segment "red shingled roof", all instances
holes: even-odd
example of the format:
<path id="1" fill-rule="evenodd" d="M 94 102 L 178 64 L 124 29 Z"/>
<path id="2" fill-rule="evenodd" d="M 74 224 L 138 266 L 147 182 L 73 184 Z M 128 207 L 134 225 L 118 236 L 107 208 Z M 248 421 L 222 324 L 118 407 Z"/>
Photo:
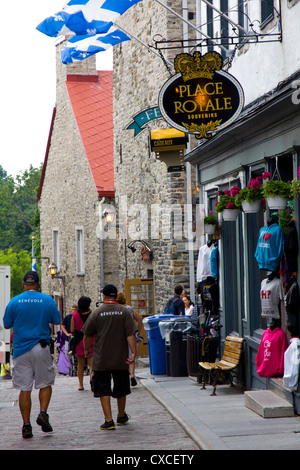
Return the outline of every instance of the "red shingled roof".
<path id="1" fill-rule="evenodd" d="M 113 147 L 113 97 L 112 93 L 113 83 L 113 71 L 98 71 L 98 75 L 87 76 L 79 75 L 68 75 L 66 83 L 71 103 L 87 158 L 99 197 L 114 197 L 114 170 Z M 51 143 L 52 131 L 56 113 L 56 108 L 54 108 L 48 139 L 38 196 L 38 201 L 40 200 L 49 151 Z"/>
<path id="2" fill-rule="evenodd" d="M 90 166 L 99 197 L 105 196 L 110 197 L 114 197 L 114 172 L 113 149 L 113 98 L 112 94 L 113 80 L 113 71 L 99 71 L 97 76 L 68 75 L 66 83 L 70 99 L 88 161 Z"/>

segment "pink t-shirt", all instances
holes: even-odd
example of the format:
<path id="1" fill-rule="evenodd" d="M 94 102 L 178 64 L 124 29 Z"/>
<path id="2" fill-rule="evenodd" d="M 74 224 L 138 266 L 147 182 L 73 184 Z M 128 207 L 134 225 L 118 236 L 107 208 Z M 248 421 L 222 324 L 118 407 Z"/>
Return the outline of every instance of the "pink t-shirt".
<path id="1" fill-rule="evenodd" d="M 74 312 L 73 315 L 74 327 L 76 331 L 81 332 L 82 328 L 84 325 L 84 323 L 79 313 L 78 312 Z M 76 355 L 80 356 L 84 356 L 84 351 L 83 338 L 78 344 L 76 347 Z M 93 347 L 95 338 L 93 338 L 91 345 L 91 353 L 93 353 Z M 90 314 L 86 314 L 86 317 L 90 316 L 88 315 Z M 76 339 L 76 334 L 75 337 Z"/>
<path id="2" fill-rule="evenodd" d="M 268 329 L 264 331 L 259 348 L 257 354 L 255 363 L 258 375 L 261 377 L 272 377 L 279 376 L 283 375 L 284 371 L 284 354 L 288 346 L 286 335 L 284 331 L 277 327 L 274 330 Z"/>

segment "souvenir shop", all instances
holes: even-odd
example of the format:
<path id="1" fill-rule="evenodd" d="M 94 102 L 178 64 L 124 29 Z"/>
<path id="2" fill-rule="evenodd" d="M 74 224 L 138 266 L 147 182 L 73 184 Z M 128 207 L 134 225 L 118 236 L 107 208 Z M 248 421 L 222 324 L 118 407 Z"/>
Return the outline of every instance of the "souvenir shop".
<path id="1" fill-rule="evenodd" d="M 276 377 L 283 377 L 283 355 L 292 338 L 299 336 L 299 252 L 298 248 L 299 234 L 299 208 L 297 184 L 300 175 L 298 171 L 300 163 L 300 107 L 293 104 L 291 98 L 291 84 L 287 82 L 270 94 L 245 107 L 237 120 L 208 140 L 199 142 L 198 146 L 186 155 L 186 160 L 196 167 L 199 191 L 199 202 L 204 205 L 206 214 L 212 211 L 217 216 L 220 225 L 214 235 L 205 235 L 204 243 L 199 250 L 197 270 L 198 291 L 203 297 L 203 286 L 212 285 L 218 291 L 214 296 L 216 308 L 214 316 L 222 326 L 220 333 L 222 342 L 229 333 L 245 338 L 243 358 L 244 383 L 247 389 L 269 389 L 268 381 Z M 286 199 L 283 206 L 272 206 L 265 194 L 268 181 L 272 183 L 278 180 L 288 184 L 294 195 Z M 242 189 L 252 185 L 261 191 L 264 187 L 256 209 L 249 213 L 241 202 Z M 239 194 L 239 204 L 232 203 L 231 208 L 235 209 L 235 220 L 227 220 L 221 202 L 222 196 L 235 196 Z M 210 257 L 213 251 L 218 260 L 217 273 L 212 274 Z"/>

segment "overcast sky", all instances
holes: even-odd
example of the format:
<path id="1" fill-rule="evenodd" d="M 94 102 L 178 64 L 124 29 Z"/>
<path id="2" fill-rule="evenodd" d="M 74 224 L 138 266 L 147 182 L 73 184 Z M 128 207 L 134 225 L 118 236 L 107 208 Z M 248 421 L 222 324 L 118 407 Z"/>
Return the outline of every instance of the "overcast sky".
<path id="1" fill-rule="evenodd" d="M 43 163 L 53 108 L 55 104 L 55 39 L 44 35 L 36 30 L 36 26 L 45 18 L 52 15 L 58 11 L 66 4 L 66 0 L 8 0 L 1 5 L 1 15 L 2 19 L 0 32 L 1 44 L 0 100 L 1 106 L 0 147 L 0 164 L 8 174 L 14 177 L 21 172 L 29 168 L 31 163 L 35 168 Z M 107 52 L 97 54 L 97 69 L 104 69 L 111 68 L 111 49 L 107 60 Z"/>

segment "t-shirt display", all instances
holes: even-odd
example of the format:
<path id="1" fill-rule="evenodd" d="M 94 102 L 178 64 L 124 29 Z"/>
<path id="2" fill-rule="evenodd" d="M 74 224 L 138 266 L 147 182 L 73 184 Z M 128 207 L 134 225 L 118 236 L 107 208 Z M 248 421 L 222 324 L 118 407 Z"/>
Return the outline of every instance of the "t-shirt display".
<path id="1" fill-rule="evenodd" d="M 259 269 L 276 272 L 284 253 L 284 235 L 283 228 L 275 222 L 273 224 L 262 227 L 259 232 L 259 236 L 257 245 L 255 253 L 255 257 L 258 263 Z"/>
<path id="2" fill-rule="evenodd" d="M 288 346 L 286 335 L 284 331 L 278 327 L 272 329 L 269 327 L 263 333 L 257 354 L 255 363 L 258 375 L 261 377 L 276 377 L 284 375 L 284 354 Z"/>
<path id="3" fill-rule="evenodd" d="M 284 299 L 284 293 L 282 280 L 276 277 L 272 279 L 264 279 L 261 283 L 260 297 L 261 299 L 261 315 L 263 318 L 267 318 L 280 319 L 280 314 L 279 305 L 280 301 Z"/>
<path id="4" fill-rule="evenodd" d="M 214 247 L 214 245 L 210 244 L 212 245 L 205 244 L 199 248 L 197 266 L 197 275 L 196 275 L 198 283 L 211 276 L 212 276 L 211 266 L 210 261 L 211 253 Z"/>
<path id="5" fill-rule="evenodd" d="M 284 358 L 284 368 L 283 385 L 291 389 L 297 389 L 298 387 L 299 372 L 300 358 L 300 339 L 295 337 L 296 338 L 291 338 L 289 348 L 285 351 Z"/>

